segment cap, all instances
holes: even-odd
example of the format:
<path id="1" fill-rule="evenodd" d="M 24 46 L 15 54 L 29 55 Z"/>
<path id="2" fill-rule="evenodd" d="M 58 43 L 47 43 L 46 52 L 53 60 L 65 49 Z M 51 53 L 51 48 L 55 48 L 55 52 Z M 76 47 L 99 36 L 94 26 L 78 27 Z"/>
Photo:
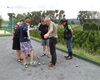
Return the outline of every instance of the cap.
<path id="1" fill-rule="evenodd" d="M 66 19 L 62 19 L 61 18 L 60 23 L 67 22 L 69 21 Z"/>

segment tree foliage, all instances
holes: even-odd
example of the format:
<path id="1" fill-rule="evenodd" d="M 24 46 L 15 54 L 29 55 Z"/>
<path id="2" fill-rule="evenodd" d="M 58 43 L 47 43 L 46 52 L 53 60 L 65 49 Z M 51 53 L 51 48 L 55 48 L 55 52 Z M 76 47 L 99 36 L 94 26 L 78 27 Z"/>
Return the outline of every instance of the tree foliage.
<path id="1" fill-rule="evenodd" d="M 14 15 L 16 14 L 12 13 L 8 13 L 10 24 L 12 24 L 12 17 L 13 19 L 13 24 L 17 23 L 20 19 L 27 17 L 25 16 L 30 16 L 31 18 L 31 25 L 37 25 L 40 21 L 40 20 L 46 16 L 49 16 L 53 21 L 58 22 L 58 20 L 59 20 L 65 17 L 65 13 L 64 15 L 65 11 L 61 10 L 47 10 L 45 11 L 34 11 L 21 14 Z"/>
<path id="2" fill-rule="evenodd" d="M 80 20 L 81 25 L 84 25 L 84 23 L 89 22 L 95 22 L 99 24 L 100 24 L 100 12 L 94 11 L 79 11 L 77 18 Z"/>
<path id="3" fill-rule="evenodd" d="M 73 44 L 73 47 L 78 49 L 80 49 L 78 48 L 83 49 L 89 53 L 93 54 L 94 55 L 100 55 L 100 31 L 74 31 L 75 37 Z M 65 40 L 63 35 L 64 29 L 62 27 L 58 27 L 58 43 L 65 45 L 66 45 L 66 40 Z M 37 31 L 31 31 L 31 36 L 39 38 L 42 38 L 40 37 L 40 33 L 37 29 Z"/>
<path id="4" fill-rule="evenodd" d="M 0 27 L 2 27 L 2 24 L 3 20 L 1 16 L 0 17 Z"/>

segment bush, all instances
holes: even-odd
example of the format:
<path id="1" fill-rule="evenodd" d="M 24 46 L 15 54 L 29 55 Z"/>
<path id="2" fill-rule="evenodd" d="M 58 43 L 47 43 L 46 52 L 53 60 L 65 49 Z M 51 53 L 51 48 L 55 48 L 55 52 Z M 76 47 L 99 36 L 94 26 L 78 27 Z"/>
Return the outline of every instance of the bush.
<path id="1" fill-rule="evenodd" d="M 96 31 L 100 30 L 100 25 L 98 25 L 94 22 L 90 23 L 88 22 L 83 25 L 83 30 L 89 30 Z"/>
<path id="2" fill-rule="evenodd" d="M 74 49 L 75 48 L 79 48 L 83 49 L 88 52 L 95 55 L 100 55 L 100 31 L 74 31 L 75 37 L 73 44 Z M 58 27 L 58 43 L 65 45 L 66 45 L 66 39 L 65 41 L 63 35 L 64 31 L 63 27 L 59 26 Z M 38 30 L 34 31 L 29 32 L 32 34 L 30 35 L 37 38 L 41 38 L 40 35 L 40 31 Z"/>

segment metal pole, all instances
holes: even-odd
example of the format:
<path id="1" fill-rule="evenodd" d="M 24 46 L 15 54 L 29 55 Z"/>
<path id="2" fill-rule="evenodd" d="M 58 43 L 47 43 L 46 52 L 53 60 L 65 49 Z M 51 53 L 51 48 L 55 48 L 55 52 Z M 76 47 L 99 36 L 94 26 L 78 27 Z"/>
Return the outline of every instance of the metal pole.
<path id="1" fill-rule="evenodd" d="M 12 34 L 13 32 L 13 7 L 11 7 L 12 9 Z"/>
<path id="2" fill-rule="evenodd" d="M 11 19 L 12 17 L 11 23 L 12 21 L 12 34 L 13 32 L 13 7 L 6 6 L 8 7 L 6 8 L 12 8 L 12 16 Z"/>

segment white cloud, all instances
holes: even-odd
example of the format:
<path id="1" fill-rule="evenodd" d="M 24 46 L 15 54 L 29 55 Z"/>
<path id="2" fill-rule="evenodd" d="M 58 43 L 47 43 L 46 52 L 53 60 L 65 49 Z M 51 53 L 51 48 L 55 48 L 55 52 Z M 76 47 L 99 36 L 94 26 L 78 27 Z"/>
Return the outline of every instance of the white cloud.
<path id="1" fill-rule="evenodd" d="M 99 4 L 99 0 L 19 0 L 21 1 L 17 0 L 3 0 L 1 1 L 0 2 L 0 6 L 1 4 L 0 9 L 0 14 L 2 14 L 3 18 L 6 19 L 8 18 L 7 15 L 8 12 L 12 12 L 12 8 L 7 8 L 7 6 L 12 7 L 13 7 L 13 12 L 16 13 L 21 13 L 31 11 L 46 10 L 53 10 L 57 9 L 60 10 L 64 10 L 66 13 L 66 18 L 76 18 L 79 11 L 82 10 L 89 10 L 100 11 L 99 9 L 100 5 Z"/>

